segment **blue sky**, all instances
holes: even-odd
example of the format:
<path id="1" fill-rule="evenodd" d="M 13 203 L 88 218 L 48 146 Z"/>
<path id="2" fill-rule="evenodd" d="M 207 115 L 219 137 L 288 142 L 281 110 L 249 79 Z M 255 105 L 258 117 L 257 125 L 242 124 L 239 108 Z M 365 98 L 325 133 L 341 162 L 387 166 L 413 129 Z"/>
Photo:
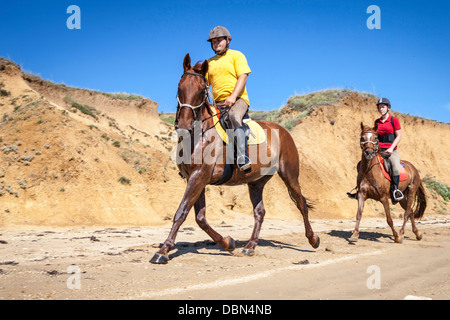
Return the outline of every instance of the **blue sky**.
<path id="1" fill-rule="evenodd" d="M 282 107 L 290 96 L 331 88 L 345 88 L 368 92 L 389 98 L 395 111 L 450 123 L 450 25 L 448 21 L 450 1 L 357 0 L 251 1 L 98 1 L 92 0 L 24 1 L 5 1 L 0 7 L 0 55 L 17 63 L 26 71 L 40 75 L 44 79 L 73 86 L 111 92 L 137 93 L 159 102 L 158 112 L 174 112 L 176 107 L 176 88 L 182 72 L 182 59 L 189 52 L 193 62 L 210 58 L 214 54 L 206 41 L 210 29 L 217 25 L 227 26 L 232 35 L 231 48 L 242 51 L 246 56 L 252 71 L 247 84 L 252 110 L 272 110 Z M 69 5 L 78 5 L 81 10 L 81 29 L 67 29 L 66 22 L 70 15 L 66 12 Z M 377 5 L 381 11 L 381 29 L 367 29 L 366 21 L 372 15 L 365 12 L 370 5 Z"/>

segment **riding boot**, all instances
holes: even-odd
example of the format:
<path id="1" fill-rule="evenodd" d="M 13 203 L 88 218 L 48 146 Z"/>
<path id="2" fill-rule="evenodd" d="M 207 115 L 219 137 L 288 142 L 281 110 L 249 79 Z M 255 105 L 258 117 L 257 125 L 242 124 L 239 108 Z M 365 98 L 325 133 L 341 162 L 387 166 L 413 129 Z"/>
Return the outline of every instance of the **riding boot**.
<path id="1" fill-rule="evenodd" d="M 247 125 L 242 126 L 235 129 L 236 147 L 236 153 L 237 155 L 236 160 L 239 170 L 246 170 L 251 169 L 251 163 L 248 154 L 248 147 L 247 149 L 248 143 L 249 129 Z"/>
<path id="2" fill-rule="evenodd" d="M 400 179 L 398 175 L 392 177 L 391 189 L 392 191 L 392 199 L 394 204 L 403 199 L 404 197 L 403 193 L 398 189 Z"/>

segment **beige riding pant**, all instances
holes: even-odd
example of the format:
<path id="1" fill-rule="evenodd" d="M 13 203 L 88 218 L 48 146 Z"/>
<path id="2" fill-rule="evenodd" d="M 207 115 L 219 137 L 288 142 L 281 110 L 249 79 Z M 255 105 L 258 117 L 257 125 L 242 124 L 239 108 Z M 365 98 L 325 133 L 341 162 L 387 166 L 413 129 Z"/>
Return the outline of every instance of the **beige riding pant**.
<path id="1" fill-rule="evenodd" d="M 399 156 L 398 151 L 399 150 L 395 149 L 388 159 L 391 165 L 392 169 L 393 175 L 396 176 L 400 175 L 400 160 Z M 388 149 L 383 149 L 382 147 L 381 152 L 384 152 Z"/>
<path id="2" fill-rule="evenodd" d="M 242 120 L 247 111 L 249 107 L 249 105 L 243 99 L 239 98 L 238 98 L 235 103 L 230 109 L 228 113 L 229 119 L 230 122 L 233 128 L 234 129 L 235 129 L 242 126 L 243 125 Z"/>

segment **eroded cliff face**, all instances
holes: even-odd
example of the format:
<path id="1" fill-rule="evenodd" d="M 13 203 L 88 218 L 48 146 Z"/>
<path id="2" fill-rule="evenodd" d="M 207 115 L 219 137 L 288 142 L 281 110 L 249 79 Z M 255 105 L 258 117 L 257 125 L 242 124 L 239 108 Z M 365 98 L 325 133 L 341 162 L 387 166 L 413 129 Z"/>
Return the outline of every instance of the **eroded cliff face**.
<path id="1" fill-rule="evenodd" d="M 77 225 L 160 225 L 171 220 L 182 198 L 187 183 L 179 177 L 177 168 L 169 159 L 176 142 L 172 127 L 161 121 L 157 113 L 157 103 L 149 99 L 122 99 L 99 92 L 58 85 L 24 74 L 15 63 L 0 58 L 0 105 L 2 117 L 0 121 L 0 204 L 0 226 L 28 224 L 54 226 Z M 310 212 L 310 219 L 328 218 L 349 219 L 356 215 L 356 201 L 348 199 L 346 195 L 356 184 L 356 165 L 362 155 L 359 145 L 360 123 L 371 124 L 378 115 L 375 108 L 376 100 L 351 93 L 333 105 L 317 107 L 291 131 L 300 157 L 300 181 L 304 196 L 314 203 L 315 209 Z M 447 144 L 450 130 L 450 125 L 400 114 L 392 113 L 399 117 L 403 128 L 403 137 L 399 147 L 401 158 L 412 162 L 418 169 L 422 177 L 428 175 L 450 185 L 450 149 Z M 229 187 L 209 185 L 206 189 L 207 218 L 213 221 L 232 221 L 235 216 L 253 214 L 246 186 Z M 290 199 L 282 180 L 276 175 L 266 186 L 264 197 L 267 218 L 280 219 L 300 219 L 300 214 Z M 381 205 L 368 199 L 364 215 L 384 217 Z M 438 197 L 429 193 L 428 214 L 438 211 Z M 402 214 L 401 207 L 396 205 L 393 216 Z M 194 218 L 192 213 L 188 219 L 191 223 Z"/>
<path id="2" fill-rule="evenodd" d="M 306 194 L 314 198 L 318 195 L 317 212 L 333 211 L 338 216 L 352 218 L 356 213 L 356 200 L 346 199 L 346 192 L 356 186 L 356 166 L 361 157 L 361 150 L 359 145 L 361 121 L 367 125 L 372 125 L 379 115 L 376 109 L 376 99 L 362 97 L 356 93 L 350 93 L 334 105 L 316 107 L 311 114 L 292 130 L 292 134 L 297 145 L 301 160 L 301 174 L 303 178 L 302 184 Z M 448 138 L 450 134 L 450 125 L 420 118 L 397 113 L 393 109 L 392 114 L 399 118 L 402 126 L 402 139 L 399 145 L 399 152 L 401 159 L 408 160 L 419 170 L 421 177 L 429 176 L 441 181 L 448 185 L 450 181 L 449 171 L 450 159 L 450 149 L 448 145 Z M 385 215 L 381 205 L 369 199 L 366 203 L 365 214 L 376 215 Z M 433 198 L 438 199 L 435 195 L 429 194 L 430 203 L 428 207 L 430 211 L 434 207 Z M 399 206 L 395 206 L 394 212 L 399 215 L 404 212 Z"/>

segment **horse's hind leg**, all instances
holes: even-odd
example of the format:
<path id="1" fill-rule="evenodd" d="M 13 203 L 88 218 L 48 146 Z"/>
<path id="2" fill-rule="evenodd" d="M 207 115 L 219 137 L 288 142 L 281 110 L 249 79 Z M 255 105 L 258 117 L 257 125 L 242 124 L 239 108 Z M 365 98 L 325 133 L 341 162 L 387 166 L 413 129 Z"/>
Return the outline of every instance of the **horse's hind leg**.
<path id="1" fill-rule="evenodd" d="M 265 214 L 265 210 L 263 202 L 263 190 L 266 183 L 270 178 L 272 176 L 267 176 L 256 183 L 248 184 L 249 191 L 251 202 L 252 202 L 255 221 L 254 228 L 250 239 L 246 246 L 244 247 L 243 252 L 245 255 L 250 256 L 254 254 L 254 251 L 259 239 L 259 235 L 264 218 Z"/>
<path id="2" fill-rule="evenodd" d="M 413 213 L 411 213 L 410 218 L 411 220 L 412 230 L 416 236 L 417 241 L 418 240 L 422 240 L 423 235 L 422 234 L 418 229 L 416 226 L 415 222 L 415 218 Z"/>
<path id="3" fill-rule="evenodd" d="M 206 232 L 212 239 L 215 243 L 219 243 L 222 247 L 224 249 L 231 252 L 235 250 L 235 241 L 229 236 L 225 238 L 223 237 L 213 229 L 210 226 L 207 222 L 205 216 L 206 208 L 205 193 L 204 188 L 198 199 L 194 205 L 195 212 L 196 216 L 196 221 L 200 228 Z"/>
<path id="4" fill-rule="evenodd" d="M 297 207 L 300 211 L 303 217 L 305 230 L 305 234 L 310 244 L 314 248 L 318 248 L 320 244 L 320 240 L 318 236 L 314 234 L 308 218 L 308 206 L 304 197 L 303 197 L 298 179 L 299 172 L 298 167 L 298 161 L 287 161 L 281 162 L 280 160 L 280 165 L 279 174 L 282 179 L 287 187 L 292 200 L 293 200 Z"/>
<path id="5" fill-rule="evenodd" d="M 391 229 L 396 243 L 402 243 L 402 237 L 399 237 L 399 236 L 394 227 L 393 222 L 390 211 L 389 202 L 389 198 L 386 196 L 380 200 L 384 206 L 386 217 L 387 222 Z"/>
<path id="6" fill-rule="evenodd" d="M 404 231 L 406 224 L 409 218 L 411 220 L 412 230 L 416 236 L 417 241 L 422 239 L 422 235 L 420 231 L 416 227 L 414 214 L 412 208 L 413 208 L 414 198 L 416 191 L 412 192 L 412 187 L 411 185 L 406 193 L 405 191 L 405 198 L 399 202 L 400 203 L 404 210 L 405 208 L 404 221 L 399 233 L 402 239 L 404 235 Z"/>

